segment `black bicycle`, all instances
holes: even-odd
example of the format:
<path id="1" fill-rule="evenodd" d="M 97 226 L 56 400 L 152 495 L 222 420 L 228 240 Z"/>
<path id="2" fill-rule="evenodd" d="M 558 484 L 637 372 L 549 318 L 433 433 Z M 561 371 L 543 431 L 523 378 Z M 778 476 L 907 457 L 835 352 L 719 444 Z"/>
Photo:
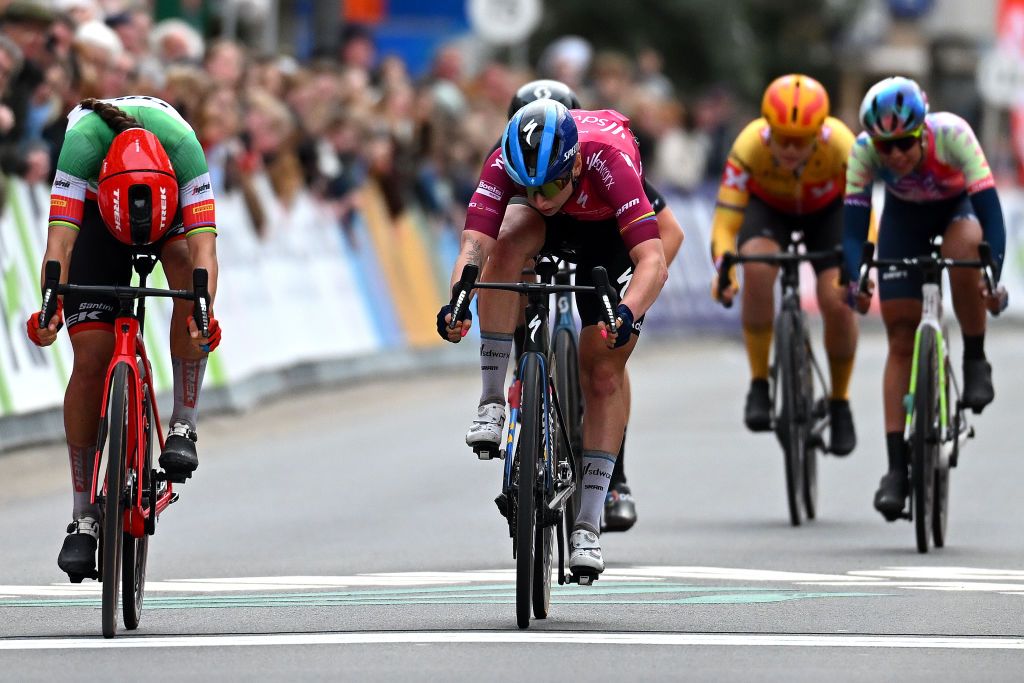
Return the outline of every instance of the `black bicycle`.
<path id="1" fill-rule="evenodd" d="M 946 327 L 943 321 L 942 271 L 951 268 L 981 269 L 988 294 L 994 293 L 994 263 L 989 245 L 983 242 L 978 247 L 978 260 L 960 260 L 941 257 L 936 243 L 932 253 L 912 258 L 874 259 L 874 244 L 867 242 L 863 245 L 859 283 L 860 292 L 869 294 L 868 275 L 872 267 L 914 267 L 922 273 L 922 317 L 916 332 L 909 388 L 904 400 L 906 415 L 904 433 L 910 456 L 911 506 L 902 516 L 915 522 L 916 542 L 919 553 L 927 553 L 932 540 L 936 547 L 943 547 L 947 537 L 949 470 L 957 465 L 960 450 L 967 440 L 974 437 L 974 429 L 967 424 L 965 407 L 960 398 L 960 391 L 949 355 Z"/>
<path id="2" fill-rule="evenodd" d="M 805 313 L 801 306 L 800 293 L 800 265 L 805 262 L 842 265 L 842 249 L 816 252 L 801 252 L 803 233 L 796 232 L 787 251 L 775 254 L 749 255 L 725 253 L 720 270 L 719 295 L 730 286 L 730 269 L 738 263 L 762 263 L 779 267 L 782 296 L 781 304 L 774 323 L 774 348 L 769 380 L 772 410 L 772 426 L 784 451 L 787 499 L 791 524 L 798 527 L 804 519 L 814 519 L 817 511 L 817 452 L 828 453 L 823 433 L 829 426 L 828 397 L 830 393 L 829 383 L 815 355 Z"/>
<path id="3" fill-rule="evenodd" d="M 601 299 L 604 322 L 614 334 L 617 293 L 610 285 L 605 268 L 593 269 L 594 286 L 579 286 L 566 283 L 567 273 L 557 282 L 553 282 L 559 271 L 555 261 L 541 258 L 534 268 L 541 282 L 497 283 L 477 283 L 478 267 L 467 264 L 458 283 L 454 286 L 451 305 L 453 325 L 464 317 L 473 289 L 498 289 L 527 295 L 527 333 L 515 380 L 509 392 L 510 417 L 506 444 L 502 490 L 495 502 L 507 520 L 516 562 L 516 614 L 518 627 L 527 629 L 532 614 L 540 620 L 549 614 L 553 552 L 552 545 L 557 545 L 559 585 L 571 582 L 589 586 L 598 576 L 585 573 L 567 575 L 565 569 L 566 531 L 571 531 L 575 507 L 573 496 L 579 486 L 582 406 L 578 378 L 578 352 L 575 336 L 564 333 L 571 320 L 571 308 L 560 308 L 554 339 L 549 341 L 549 301 L 552 294 L 568 296 L 572 291 L 594 293 Z"/>

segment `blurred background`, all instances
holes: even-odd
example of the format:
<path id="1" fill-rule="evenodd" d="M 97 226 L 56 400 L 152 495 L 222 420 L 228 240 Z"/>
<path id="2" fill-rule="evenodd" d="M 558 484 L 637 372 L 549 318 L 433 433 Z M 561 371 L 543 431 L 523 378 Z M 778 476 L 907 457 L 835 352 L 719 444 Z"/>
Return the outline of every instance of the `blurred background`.
<path id="1" fill-rule="evenodd" d="M 709 300 L 708 230 L 719 176 L 734 136 L 758 111 L 762 88 L 780 73 L 803 72 L 818 78 L 831 92 L 833 113 L 857 131 L 856 110 L 865 91 L 878 78 L 899 74 L 917 78 L 928 92 L 933 110 L 952 110 L 974 125 L 999 181 L 1010 233 L 1006 273 L 1011 287 L 1021 277 L 1021 163 L 1024 150 L 1024 0 L 632 0 L 431 0 L 0 0 L 0 287 L 0 448 L 25 440 L 26 416 L 54 415 L 66 382 L 70 356 L 65 339 L 56 352 L 36 350 L 24 337 L 24 319 L 38 308 L 38 270 L 45 239 L 48 190 L 70 109 L 82 98 L 148 94 L 170 101 L 191 123 L 208 156 L 217 196 L 222 285 L 217 307 L 226 335 L 207 376 L 225 404 L 242 405 L 285 383 L 297 367 L 315 368 L 305 378 L 364 359 L 437 346 L 433 315 L 446 298 L 447 278 L 481 162 L 501 134 L 510 98 L 521 84 L 536 77 L 558 78 L 574 88 L 587 108 L 614 108 L 630 116 L 650 179 L 666 196 L 688 235 L 665 292 L 647 319 L 653 335 L 738 329 L 734 316 Z M 299 313 L 323 321 L 318 340 L 295 340 L 286 329 Z M 163 355 L 166 321 L 156 313 L 146 334 Z M 169 384 L 168 369 L 156 367 L 161 386 Z"/>

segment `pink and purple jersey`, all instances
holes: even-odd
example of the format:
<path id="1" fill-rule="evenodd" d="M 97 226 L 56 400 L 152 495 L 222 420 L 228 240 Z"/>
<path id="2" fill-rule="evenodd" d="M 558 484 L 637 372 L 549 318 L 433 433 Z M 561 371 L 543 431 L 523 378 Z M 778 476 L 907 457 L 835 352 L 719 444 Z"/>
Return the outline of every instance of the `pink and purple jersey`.
<path id="1" fill-rule="evenodd" d="M 655 215 L 644 189 L 642 165 L 638 148 L 627 117 L 613 110 L 570 110 L 578 129 L 580 152 L 583 158 L 583 170 L 574 190 L 560 212 L 580 221 L 589 222 L 615 219 L 627 249 L 631 249 L 642 242 L 659 236 Z M 497 238 L 506 207 L 512 196 L 525 196 L 525 189 L 512 182 L 505 170 L 500 147 L 485 160 L 478 185 L 468 206 L 465 230 L 473 230 Z"/>
<path id="2" fill-rule="evenodd" d="M 889 193 L 902 200 L 920 203 L 952 198 L 966 192 L 970 195 L 995 186 L 995 182 L 985 156 L 971 127 L 960 117 L 948 112 L 939 112 L 926 115 L 922 137 L 924 157 L 915 170 L 901 177 L 897 176 L 883 164 L 867 133 L 860 133 L 851 152 L 846 175 L 846 204 L 870 207 L 872 183 L 877 178 L 884 182 Z"/>

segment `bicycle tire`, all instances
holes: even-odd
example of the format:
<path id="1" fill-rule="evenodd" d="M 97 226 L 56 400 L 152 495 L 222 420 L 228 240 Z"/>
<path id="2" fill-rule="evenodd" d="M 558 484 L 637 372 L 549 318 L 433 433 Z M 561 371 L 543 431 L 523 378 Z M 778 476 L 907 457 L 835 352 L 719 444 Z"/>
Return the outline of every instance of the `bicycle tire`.
<path id="1" fill-rule="evenodd" d="M 810 345 L 810 340 L 805 331 L 804 335 L 802 363 L 797 366 L 802 368 L 801 376 L 803 389 L 802 396 L 803 417 L 802 430 L 804 441 L 804 450 L 802 488 L 802 495 L 805 514 L 808 520 L 815 520 L 818 508 L 818 489 L 817 476 L 820 439 L 811 437 L 812 427 L 816 421 L 816 407 L 819 401 L 814 398 L 815 385 L 811 359 L 813 352 Z M 806 330 L 806 321 L 802 321 L 801 329 Z M 826 400 L 823 393 L 821 403 Z"/>
<path id="2" fill-rule="evenodd" d="M 125 450 L 128 426 L 128 366 L 122 363 L 115 367 L 110 380 L 108 411 L 106 492 L 104 503 L 102 567 L 101 573 L 102 591 L 102 629 L 104 638 L 112 638 L 116 633 L 118 622 L 118 592 L 121 569 L 121 553 L 124 515 L 123 478 L 126 456 Z"/>
<path id="3" fill-rule="evenodd" d="M 934 546 L 938 548 L 944 547 L 946 542 L 949 504 L 949 484 L 950 464 L 949 460 L 944 461 L 937 452 L 935 470 L 934 493 L 932 516 L 932 534 Z M 954 404 L 950 402 L 949 389 L 952 366 L 945 358 L 946 381 L 945 390 L 946 395 L 947 417 L 949 411 Z M 948 420 L 952 425 L 953 439 L 960 438 L 957 430 L 959 422 L 954 420 Z"/>
<path id="4" fill-rule="evenodd" d="M 542 425 L 544 406 L 541 380 L 542 376 L 538 355 L 534 353 L 527 353 L 523 360 L 521 410 L 520 408 L 521 428 L 517 450 L 519 464 L 516 491 L 517 506 L 516 517 L 516 614 L 518 627 L 523 630 L 529 626 L 533 597 L 536 522 L 535 493 L 537 477 L 537 462 L 542 453 Z"/>
<path id="5" fill-rule="evenodd" d="M 552 545 L 555 534 L 555 525 L 546 525 L 544 520 L 545 508 L 542 497 L 537 506 L 537 514 L 538 518 L 535 529 L 534 570 L 532 601 L 534 617 L 538 619 L 546 619 L 549 613 L 551 601 L 552 554 Z"/>
<path id="6" fill-rule="evenodd" d="M 124 623 L 126 630 L 136 630 L 140 621 L 144 595 L 146 568 L 148 556 L 149 534 L 143 533 L 138 539 L 126 531 L 123 535 L 122 570 L 122 604 Z M 154 425 L 154 417 L 149 396 L 145 396 L 142 402 L 144 413 L 142 443 L 143 452 L 142 465 L 142 472 L 137 474 L 137 480 L 148 502 L 151 516 L 155 514 L 155 501 L 149 500 L 150 480 L 152 473 L 152 441 Z"/>
<path id="7" fill-rule="evenodd" d="M 780 408 L 776 425 L 776 432 L 784 453 L 787 503 L 791 525 L 801 526 L 803 515 L 803 490 L 804 446 L 799 419 L 800 384 L 798 379 L 799 357 L 798 346 L 795 341 L 797 331 L 795 317 L 789 312 L 784 311 L 777 317 L 775 334 L 776 384 Z"/>
<path id="8" fill-rule="evenodd" d="M 926 326 L 921 329 L 918 350 L 911 434 L 911 474 L 916 543 L 919 553 L 927 553 L 930 545 L 933 521 L 932 516 L 934 495 L 936 452 L 938 445 L 938 371 L 935 332 L 931 327 Z"/>
<path id="9" fill-rule="evenodd" d="M 556 392 L 575 460 L 573 464 L 577 479 L 582 471 L 580 459 L 582 452 L 582 426 L 583 406 L 579 376 L 578 343 L 576 337 L 570 330 L 563 328 L 556 331 L 554 338 L 551 357 L 553 362 L 552 374 Z M 563 515 L 564 531 L 564 539 L 568 539 L 572 533 L 579 506 L 581 491 L 581 482 L 577 481 L 576 492 L 567 500 Z M 555 443 L 556 452 L 563 448 L 560 434 L 556 434 L 558 438 Z"/>

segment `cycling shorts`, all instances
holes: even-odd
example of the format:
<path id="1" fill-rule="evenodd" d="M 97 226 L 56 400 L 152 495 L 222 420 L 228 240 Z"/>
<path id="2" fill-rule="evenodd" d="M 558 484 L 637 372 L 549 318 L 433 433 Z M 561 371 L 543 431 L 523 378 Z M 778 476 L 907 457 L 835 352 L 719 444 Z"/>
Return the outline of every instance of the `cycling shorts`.
<path id="1" fill-rule="evenodd" d="M 961 220 L 978 220 L 966 192 L 950 199 L 920 203 L 904 201 L 886 192 L 884 206 L 879 225 L 877 257 L 887 259 L 916 257 L 930 252 L 932 240 L 937 236 L 943 235 L 952 223 Z M 923 279 L 918 268 L 904 266 L 887 266 L 878 272 L 880 300 L 887 300 L 900 298 L 921 299 Z"/>
<path id="2" fill-rule="evenodd" d="M 132 282 L 132 254 L 137 253 L 151 253 L 158 256 L 164 246 L 172 241 L 184 238 L 185 234 L 180 212 L 176 217 L 172 227 L 161 240 L 145 247 L 134 247 L 124 244 L 113 237 L 103 222 L 96 202 L 86 200 L 81 228 L 74 244 L 69 267 L 68 283 L 80 285 L 126 286 Z M 92 329 L 111 330 L 118 311 L 118 303 L 115 297 L 81 293 L 70 293 L 64 296 L 64 311 L 69 334 Z"/>
<path id="3" fill-rule="evenodd" d="M 829 251 L 841 244 L 843 231 L 843 203 L 841 197 L 817 212 L 806 214 L 792 214 L 781 211 L 770 206 L 755 196 L 751 195 L 737 239 L 737 249 L 747 241 L 756 237 L 768 238 L 779 244 L 780 251 L 786 250 L 792 242 L 792 233 L 798 231 L 803 233 L 803 241 L 808 251 Z M 813 266 L 816 273 L 833 266 L 825 262 L 813 262 Z"/>

